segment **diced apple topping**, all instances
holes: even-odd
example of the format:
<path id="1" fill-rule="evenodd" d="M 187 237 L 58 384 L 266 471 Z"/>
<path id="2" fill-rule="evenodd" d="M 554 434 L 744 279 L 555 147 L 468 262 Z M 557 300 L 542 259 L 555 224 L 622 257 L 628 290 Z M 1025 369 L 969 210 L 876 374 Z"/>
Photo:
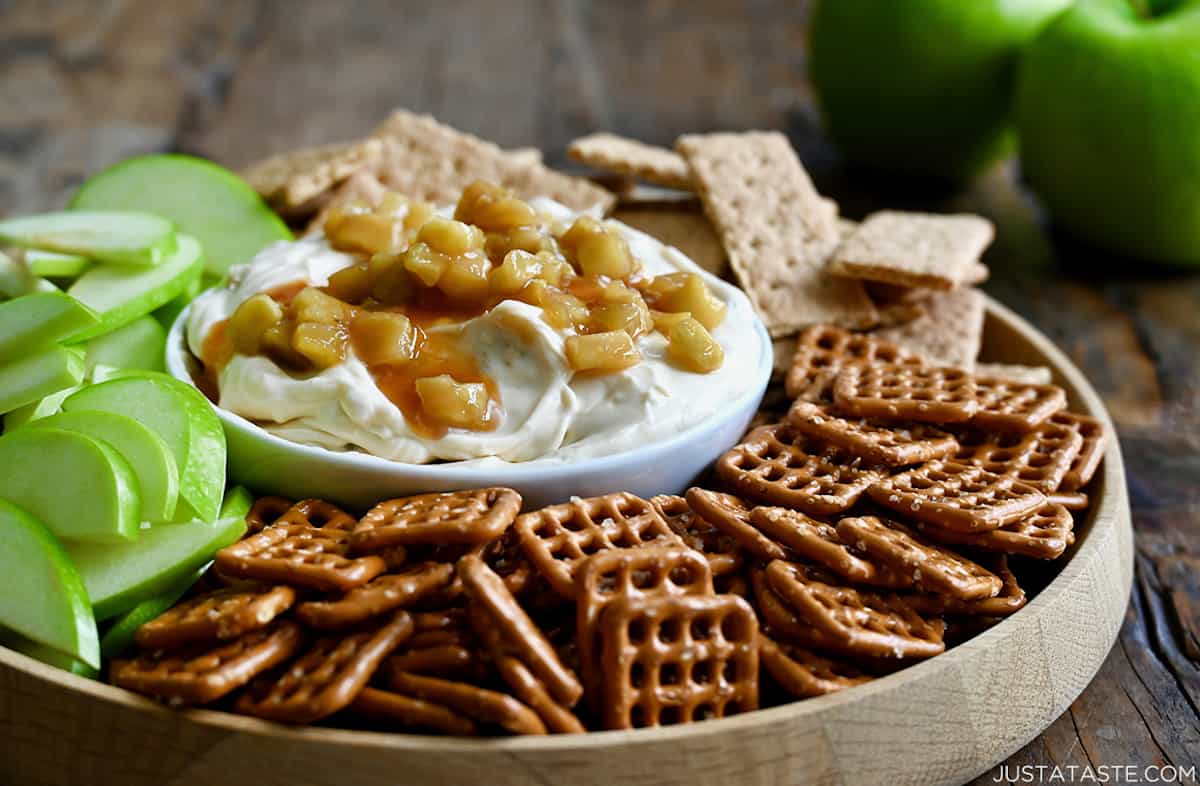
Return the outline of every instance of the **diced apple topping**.
<path id="1" fill-rule="evenodd" d="M 676 313 L 688 312 L 706 328 L 711 330 L 720 324 L 725 315 L 726 307 L 709 289 L 699 275 L 685 272 L 661 275 L 654 278 L 645 285 L 645 292 L 652 308 L 660 311 Z"/>
<path id="2" fill-rule="evenodd" d="M 360 311 L 355 315 L 351 328 L 351 336 L 356 355 L 369 366 L 380 365 L 401 365 L 415 360 L 420 348 L 421 332 L 404 314 L 393 312 L 382 312 Z"/>
<path id="3" fill-rule="evenodd" d="M 333 274 L 324 287 L 290 286 L 253 296 L 240 305 L 226 325 L 227 353 L 264 354 L 291 371 L 311 374 L 342 362 L 351 352 L 370 368 L 379 385 L 412 423 L 430 427 L 489 428 L 493 386 L 482 381 L 469 350 L 455 346 L 450 358 L 439 355 L 448 350 L 429 328 L 470 318 L 510 298 L 541 308 L 543 321 L 565 334 L 565 352 L 572 370 L 598 374 L 619 372 L 641 362 L 637 340 L 655 330 L 668 338 L 668 354 L 678 366 L 705 374 L 722 365 L 723 350 L 709 332 L 723 320 L 726 308 L 698 275 L 684 272 L 645 278 L 625 238 L 615 226 L 585 215 L 565 227 L 501 186 L 477 181 L 465 189 L 451 219 L 437 214 L 429 204 L 389 192 L 377 205 L 354 201 L 331 209 L 323 227 L 331 245 L 358 258 L 355 263 Z"/>
<path id="4" fill-rule="evenodd" d="M 486 385 L 482 383 L 459 383 L 446 373 L 438 376 L 416 379 L 415 388 L 427 417 L 451 427 L 475 430 L 481 430 L 487 427 L 489 419 L 490 400 Z"/>
<path id="5" fill-rule="evenodd" d="M 263 334 L 283 319 L 283 310 L 277 302 L 266 294 L 259 294 L 248 299 L 239 306 L 229 321 L 228 331 L 236 352 L 247 355 L 255 355 L 261 351 Z"/>
<path id="6" fill-rule="evenodd" d="M 621 329 L 607 332 L 568 337 L 565 342 L 565 352 L 570 366 L 573 370 L 601 373 L 610 373 L 622 371 L 635 365 L 640 361 L 641 356 L 630 335 Z"/>
<path id="7" fill-rule="evenodd" d="M 703 325 L 695 317 L 688 316 L 674 324 L 669 330 L 667 351 L 670 358 L 687 370 L 699 373 L 709 373 L 721 367 L 724 361 L 724 350 Z"/>

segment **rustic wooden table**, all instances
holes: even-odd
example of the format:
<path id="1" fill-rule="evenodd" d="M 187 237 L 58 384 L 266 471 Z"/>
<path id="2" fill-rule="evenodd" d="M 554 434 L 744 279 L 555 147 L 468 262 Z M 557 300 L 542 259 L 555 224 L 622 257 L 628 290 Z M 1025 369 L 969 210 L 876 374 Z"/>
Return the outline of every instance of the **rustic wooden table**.
<path id="1" fill-rule="evenodd" d="M 1200 761 L 1200 366 L 1200 277 L 1160 273 L 1067 244 L 1049 233 L 1035 201 L 1021 186 L 1015 165 L 999 167 L 964 192 L 939 194 L 846 171 L 822 135 L 805 69 L 806 2 L 604 2 L 536 0 L 410 2 L 298 0 L 264 3 L 229 0 L 79 0 L 75 2 L 0 1 L 0 215 L 58 206 L 87 173 L 129 154 L 182 149 L 237 167 L 275 150 L 360 136 L 396 105 L 422 111 L 507 146 L 538 145 L 551 163 L 562 163 L 565 144 L 584 132 L 603 128 L 669 146 L 680 132 L 768 127 L 787 131 L 820 185 L 852 218 L 884 205 L 978 211 L 998 225 L 988 291 L 1021 313 L 1067 350 L 1105 398 L 1121 431 L 1137 528 L 1137 581 L 1124 628 L 1100 675 L 1064 715 L 1008 764 L 1196 766 Z M 998 782 L 999 768 L 977 782 Z"/>

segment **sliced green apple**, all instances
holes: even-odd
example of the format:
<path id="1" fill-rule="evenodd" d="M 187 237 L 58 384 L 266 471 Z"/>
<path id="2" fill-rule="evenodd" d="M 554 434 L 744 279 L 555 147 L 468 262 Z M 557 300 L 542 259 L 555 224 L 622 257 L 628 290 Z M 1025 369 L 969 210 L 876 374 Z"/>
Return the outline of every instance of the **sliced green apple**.
<path id="1" fill-rule="evenodd" d="M 191 282 L 186 289 L 166 304 L 153 312 L 153 317 L 169 332 L 177 318 L 190 303 L 198 297 L 201 292 L 211 287 L 209 274 L 205 273 Z"/>
<path id="2" fill-rule="evenodd" d="M 208 270 L 218 276 L 224 275 L 231 265 L 246 262 L 265 246 L 279 240 L 289 240 L 293 237 L 285 224 L 241 178 L 216 164 L 190 156 L 175 154 L 152 154 L 124 160 L 91 177 L 82 185 L 70 204 L 71 209 L 147 210 L 173 221 L 180 230 L 197 238 L 203 246 Z"/>
<path id="3" fill-rule="evenodd" d="M 167 330 L 153 317 L 147 315 L 111 332 L 93 339 L 86 344 L 86 364 L 89 373 L 99 365 L 122 369 L 138 369 L 156 371 L 163 371 Z"/>
<path id="4" fill-rule="evenodd" d="M 64 341 L 69 340 L 98 325 L 101 319 L 93 310 L 66 294 L 57 291 L 28 294 L 0 304 L 0 362 Z"/>
<path id="5" fill-rule="evenodd" d="M 246 530 L 246 522 L 239 518 L 226 518 L 208 522 L 198 520 L 181 526 L 154 527 L 142 531 L 140 539 L 133 543 L 119 544 L 101 544 L 67 543 L 66 548 L 83 579 L 97 619 L 105 620 L 128 611 L 144 600 L 163 593 L 176 582 L 195 571 L 211 559 L 218 550 L 237 541 Z"/>
<path id="6" fill-rule="evenodd" d="M 168 523 L 174 520 L 178 498 L 179 474 L 174 456 L 163 439 L 142 423 L 125 415 L 95 410 L 68 411 L 32 422 L 28 428 L 53 428 L 80 433 L 102 441 L 117 450 L 132 468 L 138 480 L 142 502 L 142 518 L 154 524 Z"/>
<path id="7" fill-rule="evenodd" d="M 12 631 L 0 629 L 0 645 L 15 651 L 46 664 L 90 679 L 99 679 L 99 669 L 83 662 L 77 658 Z"/>
<path id="8" fill-rule="evenodd" d="M 226 450 L 225 439 L 220 422 L 207 399 L 193 387 L 165 374 L 153 372 L 125 372 L 122 376 L 82 389 L 63 402 L 64 411 L 97 410 L 113 412 L 134 418 L 158 434 L 170 448 L 180 472 L 178 520 L 194 518 L 210 521 L 217 518 L 225 485 Z"/>
<path id="9" fill-rule="evenodd" d="M 136 476 L 126 460 L 111 446 L 86 435 L 59 429 L 22 428 L 0 436 L 0 497 L 22 508 L 45 524 L 59 539 L 101 542 L 118 542 L 135 540 L 139 536 L 141 496 Z"/>
<path id="10" fill-rule="evenodd" d="M 78 384 L 84 378 L 85 366 L 82 352 L 71 348 L 53 347 L 7 363 L 0 364 L 0 413 L 7 413 L 35 402 L 45 397 Z"/>
<path id="11" fill-rule="evenodd" d="M 25 266 L 0 251 L 0 300 L 8 298 L 14 298 L 37 292 L 55 292 L 60 290 L 52 283 L 32 275 Z"/>
<path id="12" fill-rule="evenodd" d="M 75 338 L 88 339 L 111 331 L 155 310 L 180 294 L 198 277 L 203 269 L 203 256 L 199 243 L 188 235 L 178 235 L 178 248 L 158 265 L 147 269 L 130 269 L 113 266 L 99 265 L 85 273 L 68 290 L 68 294 L 99 313 L 100 323 Z"/>
<path id="13" fill-rule="evenodd" d="M 113 619 L 111 624 L 100 640 L 101 656 L 109 659 L 119 657 L 133 645 L 137 630 L 145 623 L 156 618 L 172 607 L 203 575 L 210 563 L 207 562 L 196 571 L 185 575 L 159 594 L 144 600 Z"/>
<path id="14" fill-rule="evenodd" d="M 31 249 L 24 252 L 24 262 L 30 273 L 35 276 L 73 278 L 79 276 L 94 263 L 86 257 L 76 255 Z"/>
<path id="15" fill-rule="evenodd" d="M 66 553 L 45 524 L 34 517 L 30 512 L 7 501 L 0 501 L 0 569 L 5 581 L 5 591 L 0 594 L 0 624 L 28 638 L 70 655 L 93 667 L 100 665 L 97 629 L 82 579 Z"/>
<path id="16" fill-rule="evenodd" d="M 20 217 L 0 221 L 0 240 L 21 247 L 89 257 L 98 261 L 131 266 L 155 266 L 165 260 L 175 249 L 175 234 L 173 225 L 166 219 L 150 213 L 129 211 L 77 211 L 73 210 Z"/>
<path id="17" fill-rule="evenodd" d="M 245 519 L 253 505 L 255 500 L 254 496 L 249 490 L 242 486 L 235 486 L 227 492 L 221 506 L 220 513 L 220 518 L 237 517 Z"/>
<path id="18" fill-rule="evenodd" d="M 83 384 L 69 387 L 43 397 L 34 402 L 8 412 L 3 415 L 4 432 L 10 431 L 25 424 L 54 414 L 60 411 L 62 402 L 76 391 L 82 389 Z"/>

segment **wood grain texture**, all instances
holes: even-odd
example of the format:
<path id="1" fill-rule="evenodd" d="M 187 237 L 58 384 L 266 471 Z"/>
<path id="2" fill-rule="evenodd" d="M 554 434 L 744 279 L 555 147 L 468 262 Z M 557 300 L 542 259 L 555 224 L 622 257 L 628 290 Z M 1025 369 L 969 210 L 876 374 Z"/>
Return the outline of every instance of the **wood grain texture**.
<path id="1" fill-rule="evenodd" d="M 212 782 L 304 786 L 340 781 L 361 785 L 490 783 L 657 784 L 684 782 L 696 786 L 727 784 L 956 784 L 995 764 L 1034 737 L 1072 703 L 1101 667 L 1123 619 L 1133 574 L 1132 531 L 1121 454 L 1112 441 L 1093 492 L 1097 500 L 1061 573 L 1021 611 L 980 636 L 929 661 L 849 691 L 722 720 L 664 729 L 480 741 L 316 729 L 291 730 L 242 717 L 206 711 L 174 712 L 122 690 L 67 675 L 0 648 L 0 774 L 18 783 L 52 786 L 86 783 L 96 786 L 201 786 Z M 985 356 L 992 361 L 1049 365 L 1069 393 L 1073 408 L 1109 422 L 1100 399 L 1064 355 L 1006 308 L 990 305 Z"/>
<path id="2" fill-rule="evenodd" d="M 1139 557 L 1135 599 L 1101 675 L 1048 730 L 1015 755 L 1009 763 L 1120 764 L 1159 760 L 1184 767 L 1198 763 L 1200 597 L 1196 582 L 1200 541 L 1200 278 L 1149 270 L 1073 244 L 1054 234 L 1010 162 L 961 191 L 949 193 L 848 170 L 822 135 L 805 69 L 808 3 L 773 0 L 742 5 L 703 0 L 652 0 L 642 3 L 535 0 L 430 3 L 206 0 L 0 0 L 0 215 L 59 206 L 87 173 L 129 154 L 166 149 L 205 154 L 235 167 L 267 152 L 359 134 L 375 126 L 393 105 L 427 112 L 506 146 L 539 145 L 551 164 L 562 164 L 569 139 L 596 130 L 609 130 L 668 147 L 681 132 L 769 127 L 786 131 L 821 189 L 855 219 L 881 208 L 980 212 L 998 225 L 987 289 L 1053 339 L 1085 373 L 1112 412 L 1125 454 Z M 62 758 L 71 751 L 64 745 L 45 756 Z M 29 737 L 32 720 L 11 732 Z M 991 784 L 998 769 L 978 781 Z"/>

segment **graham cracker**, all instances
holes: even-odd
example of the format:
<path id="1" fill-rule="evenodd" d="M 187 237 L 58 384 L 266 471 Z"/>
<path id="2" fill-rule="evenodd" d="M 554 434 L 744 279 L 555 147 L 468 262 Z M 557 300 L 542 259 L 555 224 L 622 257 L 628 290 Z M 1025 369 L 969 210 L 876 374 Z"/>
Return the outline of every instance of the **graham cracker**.
<path id="1" fill-rule="evenodd" d="M 719 238 L 709 221 L 703 213 L 686 210 L 626 207 L 619 206 L 612 217 L 654 237 L 664 243 L 675 247 L 703 269 L 719 277 L 724 276 L 728 268 L 727 256 Z"/>
<path id="2" fill-rule="evenodd" d="M 974 368 L 981 344 L 985 312 L 985 299 L 981 291 L 971 288 L 958 288 L 950 291 L 931 294 L 923 303 L 926 314 L 904 325 L 880 329 L 870 334 L 876 338 L 891 342 L 922 357 L 930 363 L 955 367 L 970 371 Z"/>
<path id="3" fill-rule="evenodd" d="M 825 262 L 839 241 L 836 212 L 821 198 L 785 136 L 774 131 L 682 136 L 676 147 L 688 162 L 696 188 L 729 256 L 731 267 L 773 337 L 786 336 L 814 323 L 828 323 L 851 328 L 869 328 L 879 321 L 874 306 L 859 281 L 828 275 Z"/>
<path id="4" fill-rule="evenodd" d="M 662 186 L 683 190 L 691 190 L 692 186 L 690 171 L 683 157 L 670 150 L 606 132 L 598 132 L 576 139 L 569 146 L 567 152 L 571 159 L 597 169 L 605 170 Z"/>
<path id="5" fill-rule="evenodd" d="M 828 270 L 835 275 L 914 287 L 949 290 L 979 276 L 977 266 L 981 255 L 994 237 L 994 226 L 985 218 L 968 214 L 942 215 L 894 211 L 880 211 L 869 216 L 834 252 Z"/>
<path id="6" fill-rule="evenodd" d="M 372 135 L 384 147 L 377 175 L 385 186 L 406 195 L 441 205 L 455 203 L 464 187 L 476 180 L 487 180 L 511 189 L 522 198 L 549 197 L 575 210 L 599 210 L 607 213 L 616 200 L 612 194 L 587 180 L 556 172 L 522 154 L 516 157 L 492 143 L 442 124 L 431 117 L 397 109 Z"/>
<path id="7" fill-rule="evenodd" d="M 293 209 L 315 200 L 339 182 L 357 171 L 373 168 L 379 161 L 383 151 L 383 142 L 373 139 L 363 141 L 323 145 L 277 154 L 252 165 L 242 173 L 243 178 L 270 204 L 275 208 Z"/>
<path id="8" fill-rule="evenodd" d="M 1048 385 L 1053 383 L 1053 373 L 1051 369 L 1045 366 L 1029 366 L 1017 364 L 987 363 L 978 363 L 975 368 L 975 374 L 980 377 L 994 378 L 1031 385 Z"/>

